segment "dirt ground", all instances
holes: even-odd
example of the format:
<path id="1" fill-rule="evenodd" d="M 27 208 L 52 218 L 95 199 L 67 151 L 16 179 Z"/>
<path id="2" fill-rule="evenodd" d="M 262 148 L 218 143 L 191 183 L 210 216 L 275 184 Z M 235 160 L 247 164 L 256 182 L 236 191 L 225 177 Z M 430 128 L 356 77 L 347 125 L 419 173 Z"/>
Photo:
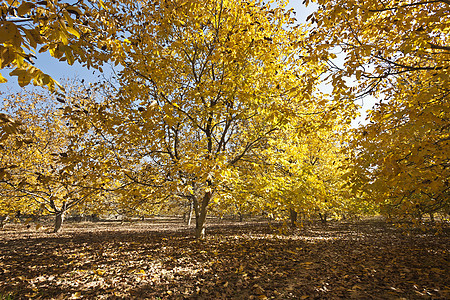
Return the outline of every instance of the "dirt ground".
<path id="1" fill-rule="evenodd" d="M 0 232 L 0 299 L 229 299 L 450 299 L 449 228 L 424 231 L 398 228 L 378 218 L 356 222 L 332 222 L 327 225 L 315 223 L 282 234 L 278 223 L 270 225 L 265 221 L 209 223 L 207 230 L 207 238 L 202 241 L 195 241 L 192 230 L 176 219 L 164 219 L 122 224 L 118 222 L 100 222 L 68 223 L 60 234 L 49 234 L 42 228 L 38 230 L 18 224 L 8 224 Z"/>

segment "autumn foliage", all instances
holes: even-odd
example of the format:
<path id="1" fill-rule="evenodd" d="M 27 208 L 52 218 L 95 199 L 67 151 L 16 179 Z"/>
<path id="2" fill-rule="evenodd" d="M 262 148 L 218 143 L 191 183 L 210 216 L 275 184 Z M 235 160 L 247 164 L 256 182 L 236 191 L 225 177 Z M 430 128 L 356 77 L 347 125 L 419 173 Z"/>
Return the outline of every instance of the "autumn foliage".
<path id="1" fill-rule="evenodd" d="M 353 98 L 371 95 L 379 101 L 369 113 L 367 124 L 355 129 L 349 144 L 352 166 L 350 183 L 355 190 L 364 191 L 365 197 L 381 205 L 382 212 L 388 215 L 398 215 L 419 221 L 424 214 L 448 213 L 449 209 L 449 121 L 449 66 L 450 51 L 448 34 L 450 5 L 449 1 L 389 1 L 381 3 L 377 1 L 316 1 L 319 5 L 318 11 L 311 17 L 311 22 L 318 26 L 311 38 L 319 42 L 327 40 L 327 50 L 340 49 L 346 54 L 343 67 L 332 66 L 335 93 L 351 90 Z M 348 88 L 342 79 L 346 77 L 356 78 L 356 86 Z"/>
<path id="2" fill-rule="evenodd" d="M 267 4 L 261 1 L 98 1 L 69 3 L 53 1 L 4 1 L 0 6 L 0 68 L 17 77 L 20 87 L 28 85 L 46 86 L 50 92 L 24 91 L 17 94 L 2 94 L 0 122 L 0 212 L 4 215 L 55 215 L 55 232 L 61 227 L 64 215 L 71 211 L 105 215 L 194 214 L 195 237 L 203 237 L 207 215 L 262 215 L 275 219 L 290 219 L 291 226 L 300 226 L 304 218 L 345 218 L 363 214 L 378 214 L 420 222 L 425 214 L 445 220 L 449 212 L 449 55 L 449 1 L 313 1 L 319 6 L 304 25 L 298 23 L 284 1 Z M 62 85 L 32 65 L 35 52 L 48 52 L 55 58 L 72 64 L 77 61 L 90 68 L 102 69 L 105 63 L 111 64 L 111 78 L 95 83 L 73 82 Z M 354 129 L 349 123 L 358 115 L 357 100 L 368 97 L 376 102 L 364 124 Z"/>
<path id="3" fill-rule="evenodd" d="M 390 0 L 303 0 L 316 10 L 301 24 L 285 0 L 151 0 L 5 0 L 0 3 L 0 219 L 0 300 L 7 299 L 311 299 L 449 299 L 448 285 L 450 128 L 449 83 L 450 55 L 450 1 Z M 69 65 L 77 63 L 102 75 L 93 83 L 87 78 L 68 78 L 59 82 L 34 65 L 44 52 Z M 19 93 L 3 90 L 10 75 L 18 82 Z M 370 102 L 366 120 L 357 119 L 363 108 L 358 104 Z"/>

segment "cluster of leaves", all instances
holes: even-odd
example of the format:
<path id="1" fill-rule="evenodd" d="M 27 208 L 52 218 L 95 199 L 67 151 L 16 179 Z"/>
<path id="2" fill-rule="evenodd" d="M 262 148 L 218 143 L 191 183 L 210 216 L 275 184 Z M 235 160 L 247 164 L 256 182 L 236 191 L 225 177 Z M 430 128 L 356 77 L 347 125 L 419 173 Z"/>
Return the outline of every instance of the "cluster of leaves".
<path id="1" fill-rule="evenodd" d="M 362 193 L 373 201 L 381 204 L 386 214 L 401 215 L 418 220 L 425 213 L 449 213 L 449 140 L 450 134 L 449 111 L 449 81 L 448 72 L 450 68 L 449 25 L 450 1 L 440 1 L 319 1 L 319 8 L 311 17 L 311 22 L 317 25 L 310 37 L 322 45 L 320 51 L 342 50 L 345 55 L 343 67 L 337 67 L 332 61 L 334 92 L 341 95 L 352 91 L 352 98 L 371 95 L 380 101 L 369 114 L 369 123 L 356 129 L 349 147 L 353 157 L 351 161 L 350 182 L 354 190 Z M 345 78 L 356 78 L 356 86 L 350 88 L 345 85 Z"/>
<path id="2" fill-rule="evenodd" d="M 58 82 L 34 66 L 33 60 L 36 56 L 36 52 L 48 52 L 52 56 L 71 65 L 77 61 L 88 67 L 100 68 L 104 61 L 108 60 L 107 49 L 103 40 L 105 33 L 98 33 L 92 23 L 96 19 L 100 18 L 98 9 L 101 5 L 102 1 L 87 1 L 79 0 L 72 4 L 51 0 L 33 0 L 29 1 L 17 0 L 5 0 L 0 5 L 0 69 L 12 69 L 9 76 L 17 76 L 19 86 L 24 87 L 31 82 L 37 86 L 45 86 L 52 91 L 63 88 Z M 0 83 L 6 82 L 5 78 L 0 74 Z"/>
<path id="3" fill-rule="evenodd" d="M 2 167 L 0 182 L 0 193 L 4 214 L 14 215 L 33 214 L 37 217 L 46 214 L 61 215 L 81 202 L 94 201 L 99 199 L 96 197 L 104 177 L 99 177 L 94 168 L 86 169 L 73 158 L 69 159 L 70 147 L 69 143 L 72 136 L 77 136 L 74 124 L 63 117 L 64 109 L 56 109 L 54 96 L 44 93 L 29 92 L 16 94 L 3 98 L 2 109 L 21 121 L 21 132 L 3 142 L 0 160 Z M 81 138 L 77 138 L 78 147 L 86 147 Z M 52 101 L 47 101 L 47 97 L 53 98 Z"/>
<path id="4" fill-rule="evenodd" d="M 241 173 L 233 175 L 228 178 L 228 190 L 237 206 L 248 212 L 263 211 L 275 218 L 287 218 L 289 211 L 291 215 L 291 221 L 296 222 L 298 212 L 304 217 L 318 215 L 325 221 L 328 216 L 341 218 L 351 214 L 377 212 L 373 208 L 363 210 L 362 207 L 368 208 L 367 203 L 357 199 L 350 189 L 345 187 L 346 181 L 344 180 L 346 157 L 342 150 L 343 137 L 339 132 L 343 131 L 336 126 L 313 130 L 306 135 L 298 134 L 302 130 L 303 124 L 291 123 L 291 127 L 286 127 L 283 131 L 277 132 L 277 138 L 271 140 L 267 147 L 251 160 L 243 162 L 246 168 L 241 168 Z"/>
<path id="5" fill-rule="evenodd" d="M 114 170 L 120 184 L 129 187 L 121 191 L 123 199 L 133 208 L 140 203 L 159 203 L 163 199 L 175 203 L 172 198 L 178 198 L 179 203 L 193 203 L 199 237 L 210 203 L 219 201 L 230 187 L 225 181 L 232 174 L 243 172 L 252 173 L 251 166 L 243 161 L 257 161 L 263 150 L 268 157 L 278 137 L 292 121 L 308 124 L 313 118 L 303 118 L 301 114 L 325 105 L 325 100 L 316 105 L 317 99 L 312 96 L 316 90 L 317 77 L 324 71 L 323 64 L 306 59 L 307 53 L 300 43 L 292 42 L 305 38 L 304 29 L 296 25 L 291 11 L 287 10 L 281 1 L 276 8 L 258 1 L 253 3 L 225 1 L 207 1 L 203 3 L 176 1 L 154 1 L 146 4 L 123 1 L 123 9 L 115 9 L 117 3 L 105 1 L 105 13 L 111 21 L 103 24 L 103 31 L 108 31 L 120 21 L 121 26 L 116 28 L 115 39 L 122 41 L 122 47 L 115 50 L 114 55 L 120 68 L 115 79 L 102 88 L 107 97 L 85 105 L 89 118 L 74 113 L 73 118 L 86 133 L 95 128 L 99 143 L 90 147 L 106 149 L 113 155 L 105 155 L 100 161 L 104 170 Z M 291 127 L 291 134 L 305 137 L 306 133 L 298 127 Z M 312 127 L 328 122 L 324 121 L 318 119 Z M 81 148 L 78 155 L 88 157 Z"/>
<path id="6" fill-rule="evenodd" d="M 113 79 L 88 89 L 67 91 L 65 97 L 55 99 L 64 104 L 59 114 L 39 102 L 46 102 L 39 94 L 19 95 L 6 101 L 14 113 L 14 120 L 6 114 L 0 114 L 2 158 L 0 177 L 6 194 L 22 199 L 33 199 L 40 208 L 57 215 L 83 202 L 90 210 L 112 209 L 126 214 L 181 211 L 190 206 L 195 212 L 197 237 L 201 237 L 208 210 L 215 209 L 222 215 L 231 207 L 240 214 L 265 212 L 275 216 L 319 213 L 324 220 L 327 215 L 359 211 L 374 212 L 379 205 L 386 214 L 399 214 L 418 219 L 425 213 L 449 213 L 449 81 L 449 2 L 445 0 L 427 2 L 315 0 L 319 7 L 310 17 L 310 31 L 298 24 L 283 0 L 269 5 L 261 1 L 142 1 L 116 0 L 64 3 L 53 1 L 25 2 L 9 0 L 1 4 L 0 69 L 12 68 L 22 87 L 32 82 L 55 91 L 55 81 L 30 64 L 36 48 L 70 64 L 76 61 L 100 69 L 103 62 L 111 60 L 115 66 Z M 358 108 L 354 101 L 368 94 L 383 100 L 370 112 L 368 124 L 344 135 Z M 323 81 L 333 85 L 333 95 L 322 94 L 317 87 Z M 343 66 L 336 64 L 336 50 L 345 54 Z"/>

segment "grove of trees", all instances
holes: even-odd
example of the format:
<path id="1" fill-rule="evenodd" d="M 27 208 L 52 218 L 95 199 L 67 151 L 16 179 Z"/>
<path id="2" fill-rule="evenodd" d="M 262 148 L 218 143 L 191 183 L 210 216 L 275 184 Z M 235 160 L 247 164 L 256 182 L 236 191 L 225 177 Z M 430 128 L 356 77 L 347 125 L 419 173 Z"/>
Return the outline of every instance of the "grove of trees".
<path id="1" fill-rule="evenodd" d="M 380 213 L 392 218 L 420 221 L 425 216 L 449 218 L 450 90 L 450 1 L 316 0 L 317 9 L 308 19 L 308 24 L 299 24 L 285 1 L 173 0 L 156 1 L 96 0 L 75 2 L 6 0 L 0 4 L 0 70 L 17 77 L 21 88 L 31 83 L 46 90 L 25 89 L 19 93 L 0 92 L 0 215 L 54 215 L 56 233 L 61 227 L 66 213 L 76 211 L 107 215 L 119 212 L 133 215 L 165 213 L 184 213 L 191 207 L 195 217 L 195 238 L 203 238 L 207 214 L 266 215 L 276 219 L 288 219 L 295 227 L 299 217 L 319 216 L 324 223 L 328 218 Z M 48 52 L 57 59 L 101 70 L 111 64 L 111 77 L 96 83 L 85 84 L 84 80 L 59 83 L 32 65 L 35 52 Z M 358 100 L 368 96 L 376 101 L 365 123 L 356 128 L 350 123 L 358 114 Z"/>

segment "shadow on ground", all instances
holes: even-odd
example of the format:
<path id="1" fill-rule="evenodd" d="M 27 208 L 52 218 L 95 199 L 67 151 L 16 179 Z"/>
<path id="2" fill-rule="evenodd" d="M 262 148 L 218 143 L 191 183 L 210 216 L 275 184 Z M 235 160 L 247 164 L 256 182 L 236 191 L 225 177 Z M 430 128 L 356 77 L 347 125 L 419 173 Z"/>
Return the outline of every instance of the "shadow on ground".
<path id="1" fill-rule="evenodd" d="M 0 299 L 90 299 L 272 299 L 337 299 L 341 298 L 368 299 L 450 299 L 449 235 L 448 229 L 431 233 L 399 229 L 379 220 L 367 220 L 356 223 L 335 222 L 326 226 L 312 224 L 286 235 L 279 235 L 279 225 L 270 225 L 263 223 L 232 223 L 211 225 L 208 230 L 210 236 L 204 241 L 195 241 L 189 229 L 180 223 L 140 222 L 129 224 L 93 223 L 69 224 L 63 233 L 57 235 L 38 232 L 16 225 L 10 225 L 0 232 Z"/>

